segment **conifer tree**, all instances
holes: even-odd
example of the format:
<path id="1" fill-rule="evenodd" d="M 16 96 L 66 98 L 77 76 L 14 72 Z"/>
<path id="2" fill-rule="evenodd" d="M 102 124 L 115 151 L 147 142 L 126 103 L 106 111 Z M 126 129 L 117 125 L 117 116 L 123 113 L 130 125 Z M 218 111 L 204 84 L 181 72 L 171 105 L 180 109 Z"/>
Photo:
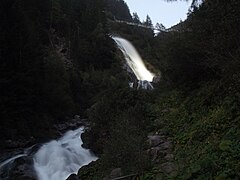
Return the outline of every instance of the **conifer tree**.
<path id="1" fill-rule="evenodd" d="M 132 18 L 134 23 L 141 24 L 140 18 L 139 17 L 137 13 L 135 12 L 134 11 Z"/>
<path id="2" fill-rule="evenodd" d="M 146 16 L 146 21 L 143 22 L 144 25 L 148 27 L 152 27 L 151 28 L 153 27 L 152 21 L 149 15 Z"/>

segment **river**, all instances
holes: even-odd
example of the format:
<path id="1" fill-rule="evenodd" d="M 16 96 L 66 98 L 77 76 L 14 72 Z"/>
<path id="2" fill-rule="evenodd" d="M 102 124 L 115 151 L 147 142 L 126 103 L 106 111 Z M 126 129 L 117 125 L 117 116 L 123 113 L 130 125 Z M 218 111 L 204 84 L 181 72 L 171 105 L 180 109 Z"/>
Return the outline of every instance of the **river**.
<path id="1" fill-rule="evenodd" d="M 33 159 L 33 163 L 34 169 L 39 180 L 66 180 L 68 176 L 72 174 L 76 174 L 81 167 L 88 164 L 93 161 L 97 160 L 97 157 L 93 154 L 89 150 L 82 147 L 83 143 L 81 139 L 81 135 L 84 131 L 83 126 L 75 130 L 70 130 L 65 133 L 62 137 L 57 140 L 53 140 L 49 142 L 42 145 L 36 152 L 32 157 Z M 24 153 L 18 154 L 0 163 L 0 171 L 4 170 L 4 167 L 11 167 L 10 165 L 17 159 L 23 157 L 31 155 L 25 151 Z M 5 179 L 9 179 L 6 176 Z"/>

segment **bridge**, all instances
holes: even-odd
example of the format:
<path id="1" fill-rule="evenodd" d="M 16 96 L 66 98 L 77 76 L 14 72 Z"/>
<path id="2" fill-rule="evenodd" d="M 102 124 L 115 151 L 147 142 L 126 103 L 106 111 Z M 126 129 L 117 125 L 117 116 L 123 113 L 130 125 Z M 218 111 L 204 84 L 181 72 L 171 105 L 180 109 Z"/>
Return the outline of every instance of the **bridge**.
<path id="1" fill-rule="evenodd" d="M 156 31 L 158 32 L 154 34 L 158 34 L 160 32 L 170 32 L 174 31 L 177 32 L 178 30 L 171 27 L 172 28 L 164 29 L 159 29 L 152 27 L 137 23 L 126 21 L 120 20 L 116 20 L 115 18 L 114 22 L 126 24 L 134 26 L 136 26 L 144 28 L 151 29 L 156 32 Z"/>

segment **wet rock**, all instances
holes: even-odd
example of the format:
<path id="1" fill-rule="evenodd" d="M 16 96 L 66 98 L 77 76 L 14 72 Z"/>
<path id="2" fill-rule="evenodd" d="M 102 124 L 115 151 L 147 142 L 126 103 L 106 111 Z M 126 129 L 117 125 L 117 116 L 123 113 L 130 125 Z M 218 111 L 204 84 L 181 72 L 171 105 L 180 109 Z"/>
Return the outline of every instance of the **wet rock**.
<path id="1" fill-rule="evenodd" d="M 72 174 L 66 179 L 69 180 L 79 180 L 78 176 L 76 174 Z"/>

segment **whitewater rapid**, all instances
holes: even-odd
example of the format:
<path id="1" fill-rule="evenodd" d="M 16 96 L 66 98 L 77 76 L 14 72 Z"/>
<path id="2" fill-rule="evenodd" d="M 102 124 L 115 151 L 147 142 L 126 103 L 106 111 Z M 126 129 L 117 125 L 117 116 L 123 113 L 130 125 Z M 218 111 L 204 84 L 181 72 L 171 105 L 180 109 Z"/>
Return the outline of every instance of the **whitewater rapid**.
<path id="1" fill-rule="evenodd" d="M 69 131 L 64 134 L 63 137 L 58 140 L 54 140 L 50 142 L 43 145 L 37 152 L 34 156 L 34 168 L 37 174 L 39 180 L 63 180 L 67 179 L 70 174 L 75 174 L 78 172 L 79 168 L 90 163 L 91 162 L 97 160 L 97 157 L 92 154 L 89 150 L 82 148 L 83 143 L 81 139 L 81 135 L 84 131 L 83 127 L 78 129 Z"/>

